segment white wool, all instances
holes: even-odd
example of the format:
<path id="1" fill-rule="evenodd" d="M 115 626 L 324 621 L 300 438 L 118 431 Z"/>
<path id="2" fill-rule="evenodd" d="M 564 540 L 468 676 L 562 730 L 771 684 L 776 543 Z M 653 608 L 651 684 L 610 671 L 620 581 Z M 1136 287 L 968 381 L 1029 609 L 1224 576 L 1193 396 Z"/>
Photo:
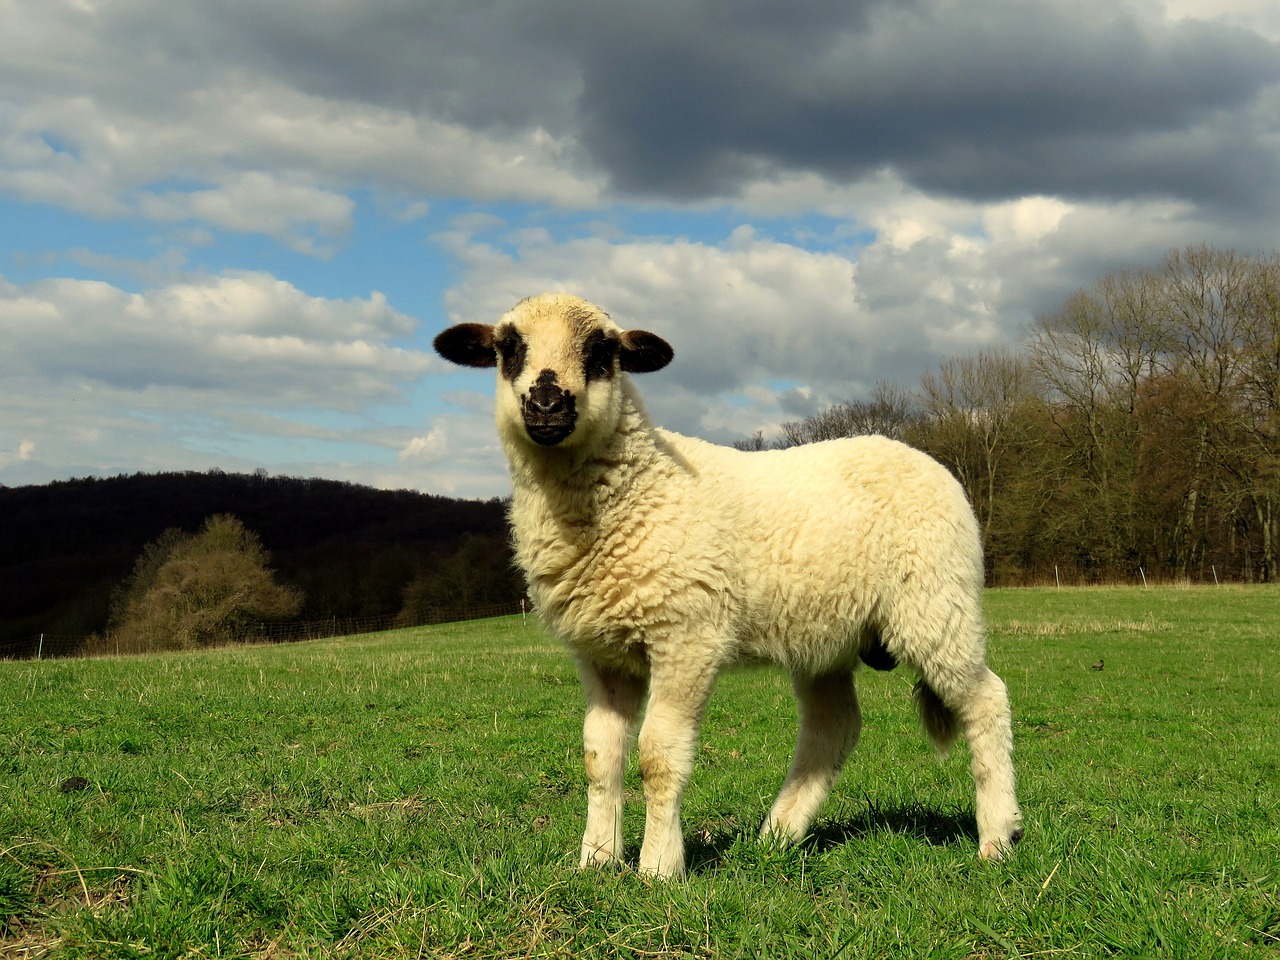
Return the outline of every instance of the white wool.
<path id="1" fill-rule="evenodd" d="M 596 306 L 563 294 L 523 300 L 496 329 L 515 328 L 527 344 L 527 364 L 513 381 L 499 375 L 497 419 L 513 477 L 511 519 L 517 555 L 539 615 L 576 656 L 589 703 L 584 735 L 589 786 L 588 823 L 581 856 L 584 864 L 621 858 L 621 770 L 646 687 L 650 696 L 639 744 L 648 811 L 640 869 L 665 876 L 684 873 L 678 804 L 693 761 L 698 729 L 715 674 L 726 665 L 773 662 L 791 672 L 802 714 L 796 758 L 763 832 L 788 841 L 802 838 L 858 737 L 861 721 L 851 674 L 864 651 L 877 644 L 922 675 L 921 710 L 934 741 L 944 748 L 959 726 L 974 756 L 980 853 L 998 859 L 1021 835 L 1011 762 L 1010 720 L 1004 686 L 985 664 L 981 601 L 983 570 L 979 529 L 962 489 L 946 469 L 921 452 L 883 437 L 857 437 L 779 451 L 743 452 L 654 428 L 629 377 L 620 370 L 594 382 L 583 375 L 579 349 L 589 328 L 627 337 Z M 546 447 L 532 441 L 521 418 L 522 402 L 538 374 L 549 369 L 577 405 L 577 426 L 562 444 Z"/>

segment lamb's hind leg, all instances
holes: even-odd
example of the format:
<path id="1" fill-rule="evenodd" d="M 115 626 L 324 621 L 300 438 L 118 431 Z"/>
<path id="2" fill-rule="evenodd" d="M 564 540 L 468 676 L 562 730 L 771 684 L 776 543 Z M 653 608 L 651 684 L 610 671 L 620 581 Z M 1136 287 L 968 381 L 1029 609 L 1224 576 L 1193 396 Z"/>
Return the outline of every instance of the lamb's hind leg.
<path id="1" fill-rule="evenodd" d="M 762 838 L 796 842 L 803 838 L 822 804 L 829 794 L 860 734 L 861 716 L 851 670 L 839 670 L 813 677 L 793 675 L 793 683 L 799 706 L 799 727 L 795 754 L 785 782 L 762 828 Z"/>
<path id="2" fill-rule="evenodd" d="M 1022 820 L 1015 793 L 1015 777 L 1012 761 L 1011 716 L 1006 686 L 994 672 L 980 665 L 965 684 L 944 684 L 925 676 L 916 694 L 926 727 L 941 750 L 947 748 L 958 724 L 968 742 L 976 791 L 976 815 L 979 837 L 979 855 L 984 859 L 1002 859 L 1023 836 Z"/>
<path id="3" fill-rule="evenodd" d="M 1023 836 L 1022 820 L 1015 793 L 1015 777 L 1012 761 L 1011 715 L 1006 686 L 994 672 L 985 668 L 966 700 L 958 706 L 958 713 L 970 750 L 976 790 L 976 816 L 979 835 L 979 853 L 983 859 L 1001 859 Z"/>
<path id="4" fill-rule="evenodd" d="M 588 808 L 580 859 L 581 866 L 621 861 L 623 852 L 622 826 L 623 776 L 632 733 L 644 693 L 644 681 L 624 673 L 580 661 L 578 667 L 587 701 L 587 709 L 583 728 L 584 760 L 588 782 Z"/>

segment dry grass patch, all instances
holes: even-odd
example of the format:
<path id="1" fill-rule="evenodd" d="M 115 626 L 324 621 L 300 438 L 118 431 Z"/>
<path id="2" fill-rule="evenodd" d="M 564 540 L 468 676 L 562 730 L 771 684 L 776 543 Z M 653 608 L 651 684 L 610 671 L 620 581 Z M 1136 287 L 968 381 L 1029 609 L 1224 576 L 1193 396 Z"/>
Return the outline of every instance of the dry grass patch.
<path id="1" fill-rule="evenodd" d="M 1156 633 L 1170 631 L 1172 623 L 1148 615 L 1142 619 L 1122 618 L 1103 619 L 1072 617 L 1056 620 L 1009 620 L 990 626 L 993 633 L 1021 636 L 1059 636 L 1087 634 L 1140 633 Z"/>

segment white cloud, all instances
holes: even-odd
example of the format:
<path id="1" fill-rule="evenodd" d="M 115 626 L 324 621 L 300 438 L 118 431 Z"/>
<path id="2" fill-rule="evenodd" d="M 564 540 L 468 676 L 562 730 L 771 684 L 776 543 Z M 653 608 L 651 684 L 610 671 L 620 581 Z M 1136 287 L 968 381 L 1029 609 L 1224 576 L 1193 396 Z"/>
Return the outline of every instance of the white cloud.
<path id="1" fill-rule="evenodd" d="M 1164 9 L 1148 2 L 1080 4 L 925 3 L 908 10 L 818 4 L 759 32 L 750 17 L 718 24 L 713 4 L 686 3 L 634 16 L 580 3 L 512 3 L 447 17 L 403 3 L 245 5 L 221 0 L 92 4 L 38 0 L 9 0 L 0 51 L 0 191 L 99 215 L 139 212 L 165 220 L 194 218 L 236 230 L 262 231 L 300 249 L 324 253 L 349 224 L 341 194 L 363 186 L 409 196 L 461 196 L 587 206 L 601 203 L 611 182 L 635 181 L 674 200 L 743 194 L 751 205 L 791 214 L 799 197 L 909 168 L 918 182 L 943 181 L 974 196 L 1061 191 L 1114 196 L 1145 189 L 1131 179 L 1162 171 L 1160 190 L 1202 198 L 1235 189 L 1235 178 L 1211 176 L 1234 151 L 1273 190 L 1263 132 L 1275 130 L 1275 117 L 1247 113 L 1276 75 L 1260 37 L 1275 36 L 1280 16 L 1265 0 L 1169 0 Z M 1216 117 L 1208 145 L 1183 153 L 1183 134 Z M 790 109 L 760 112 L 760 96 Z M 1083 161 L 1092 172 L 1082 181 L 1074 173 Z M 1237 25 L 1240 29 L 1210 28 L 1203 20 Z"/>
<path id="2" fill-rule="evenodd" d="M 176 0 L 7 0 L 0 40 L 0 197 L 87 215 L 119 232 L 60 244 L 71 252 L 14 250 L 24 279 L 57 271 L 143 283 L 141 292 L 74 276 L 0 286 L 1 471 L 125 469 L 279 464 L 380 483 L 486 494 L 506 483 L 483 385 L 412 347 L 417 323 L 343 268 L 401 262 L 367 246 L 342 264 L 344 248 L 433 229 L 455 212 L 423 288 L 428 311 L 447 267 L 457 272 L 446 303 L 454 319 L 492 320 L 529 292 L 568 288 L 597 300 L 625 324 L 653 328 L 677 345 L 675 365 L 644 380 L 657 420 L 724 440 L 863 392 L 881 377 L 908 385 L 944 355 L 1011 341 L 1028 320 L 1112 268 L 1155 262 L 1169 248 L 1202 241 L 1249 250 L 1274 248 L 1280 116 L 1275 50 L 1257 37 L 1280 39 L 1280 6 L 1265 0 L 1188 0 L 1026 4 L 812 5 L 768 24 L 744 17 L 715 30 L 716 5 L 694 2 L 620 13 L 584 3 L 473 5 L 457 18 L 397 0 L 322 4 Z M 264 270 L 227 270 L 267 262 L 243 234 L 265 235 L 299 253 L 334 257 L 325 289 L 358 292 L 347 300 L 316 297 Z M 432 375 L 414 398 L 427 408 L 446 385 L 448 412 L 384 422 L 374 411 L 406 400 L 423 374 Z M 621 183 L 653 200 L 611 207 Z M 726 217 L 745 225 L 710 241 L 705 231 Z M 379 228 L 355 229 L 369 197 Z M 628 236 L 637 221 L 654 236 Z"/>
<path id="3" fill-rule="evenodd" d="M 589 237 L 560 244 L 546 241 L 520 246 L 514 255 L 477 243 L 457 250 L 469 267 L 466 280 L 448 293 L 451 321 L 493 321 L 522 297 L 544 290 L 567 289 L 600 303 L 622 326 L 648 328 L 671 340 L 677 358 L 667 370 L 643 378 L 643 389 L 654 417 L 668 427 L 726 440 L 777 422 L 781 415 L 775 396 L 792 386 L 802 385 L 826 399 L 862 393 L 881 377 L 917 377 L 924 323 L 902 324 L 899 316 L 880 316 L 864 304 L 855 261 L 838 253 L 812 251 L 761 237 L 742 227 L 719 245 L 665 240 L 614 242 Z M 768 381 L 782 384 L 775 389 L 761 389 Z"/>
<path id="4" fill-rule="evenodd" d="M 446 297 L 452 321 L 492 322 L 520 298 L 544 290 L 568 290 L 595 300 L 625 326 L 649 328 L 672 340 L 677 354 L 671 368 L 643 379 L 654 417 L 669 427 L 726 441 L 799 415 L 837 400 L 862 396 L 881 378 L 914 388 L 921 374 L 947 356 L 1014 342 L 1029 322 L 1111 268 L 1153 263 L 1189 235 L 1219 240 L 1209 223 L 1195 219 L 1190 205 L 1155 201 L 1120 205 L 1082 204 L 1040 196 L 985 205 L 934 198 L 906 188 L 890 177 L 839 194 L 810 184 L 809 204 L 831 210 L 856 198 L 867 233 L 840 250 L 811 250 L 765 237 L 751 227 L 740 227 L 718 244 L 681 240 L 584 238 L 557 243 L 545 235 L 511 233 L 503 246 L 459 233 L 443 238 L 468 271 Z"/>
<path id="5" fill-rule="evenodd" d="M 26 464 L 32 461 L 37 445 L 32 441 L 25 439 L 17 441 L 16 448 L 11 447 L 7 449 L 2 445 L 0 445 L 0 471 L 14 464 Z M 0 440 L 0 444 L 4 441 Z"/>
<path id="6" fill-rule="evenodd" d="M 559 244 L 546 240 L 520 246 L 515 256 L 479 243 L 457 250 L 468 266 L 468 277 L 447 295 L 453 320 L 494 319 L 522 297 L 543 290 L 568 289 L 595 300 L 626 326 L 644 326 L 671 338 L 684 349 L 679 382 L 714 389 L 739 385 L 767 370 L 783 368 L 803 355 L 806 368 L 812 362 L 803 347 L 825 331 L 844 329 L 868 320 L 856 309 L 852 262 L 838 254 L 809 252 L 797 247 L 757 238 L 749 231 L 739 231 L 722 245 L 660 240 L 613 243 L 591 237 Z"/>
<path id="7" fill-rule="evenodd" d="M 1056 230 L 1072 209 L 1071 205 L 1053 197 L 1034 196 L 995 205 L 984 212 L 983 220 L 987 235 L 995 242 L 1008 241 L 1025 243 L 1037 241 Z"/>
<path id="8" fill-rule="evenodd" d="M 350 229 L 352 201 L 340 191 L 372 181 L 385 190 L 408 194 L 468 195 L 478 199 L 521 199 L 566 204 L 591 204 L 600 197 L 603 181 L 598 175 L 580 176 L 566 160 L 573 145 L 544 131 L 479 131 L 408 111 L 310 95 L 263 76 L 246 76 L 230 70 L 211 78 L 207 87 L 170 93 L 176 104 L 168 110 L 113 97 L 108 89 L 89 96 L 93 67 L 82 63 L 84 90 L 6 98 L 0 82 L 0 191 L 25 200 L 51 203 L 95 216 L 119 216 L 132 212 L 164 222 L 194 220 L 241 232 L 261 232 L 306 252 L 324 252 Z M 149 185 L 177 178 L 197 185 L 190 189 L 154 191 Z M 405 216 L 421 216 L 427 209 L 419 200 L 405 206 Z"/>
<path id="9" fill-rule="evenodd" d="M 420 486 L 440 494 L 490 497 L 507 495 L 511 489 L 506 463 L 494 428 L 492 392 L 481 394 L 468 391 L 452 394 L 454 410 L 434 417 L 427 433 L 411 437 L 396 454 L 399 467 L 416 477 Z M 493 382 L 491 377 L 478 377 L 473 374 L 471 378 Z"/>
<path id="10" fill-rule="evenodd" d="M 404 223 L 410 223 L 425 217 L 430 211 L 430 204 L 425 201 L 413 201 L 406 204 L 392 214 L 394 220 Z"/>
<path id="11" fill-rule="evenodd" d="M 0 331 L 10 347 L 0 365 L 6 377 L 35 377 L 103 384 L 138 392 L 164 386 L 221 396 L 231 401 L 238 397 L 342 409 L 394 396 L 401 385 L 427 370 L 426 355 L 388 343 L 413 331 L 415 321 L 391 308 L 381 294 L 341 301 L 310 297 L 291 285 L 261 273 L 240 273 L 189 281 L 133 294 L 103 282 L 60 278 L 0 289 Z"/>
<path id="12" fill-rule="evenodd" d="M 392 308 L 380 293 L 341 301 L 315 297 L 264 273 L 240 273 L 191 279 L 135 294 L 102 282 L 59 278 L 19 286 L 0 279 L 0 337 L 7 345 L 0 357 L 0 423 L 25 441 L 0 467 L 5 478 L 17 462 L 34 462 L 35 449 L 50 464 L 89 465 L 94 471 L 254 466 L 332 449 L 338 462 L 353 451 L 370 460 L 391 459 L 409 433 L 369 420 L 372 408 L 406 403 L 408 390 L 435 362 L 421 351 L 395 343 L 415 331 L 416 321 Z"/>
<path id="13" fill-rule="evenodd" d="M 1166 15 L 1172 20 L 1192 19 L 1216 21 L 1254 31 L 1274 41 L 1280 41 L 1280 10 L 1274 0 L 1165 0 Z"/>
<path id="14" fill-rule="evenodd" d="M 164 221 L 198 220 L 240 233 L 261 233 L 271 236 L 304 253 L 324 253 L 327 243 L 346 235 L 352 227 L 355 203 L 348 196 L 306 184 L 285 181 L 271 174 L 250 171 L 217 188 L 184 192 L 171 191 L 144 195 L 140 203 L 140 211 L 149 218 Z"/>
<path id="15" fill-rule="evenodd" d="M 397 460 L 433 462 L 449 454 L 449 445 L 441 430 L 438 427 L 425 436 L 413 437 L 397 454 Z"/>

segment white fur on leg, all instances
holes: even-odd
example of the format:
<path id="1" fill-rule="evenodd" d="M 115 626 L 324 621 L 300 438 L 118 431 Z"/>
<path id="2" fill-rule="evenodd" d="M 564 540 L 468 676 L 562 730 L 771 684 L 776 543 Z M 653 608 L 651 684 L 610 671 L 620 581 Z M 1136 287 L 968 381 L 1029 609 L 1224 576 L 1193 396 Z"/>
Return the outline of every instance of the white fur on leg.
<path id="1" fill-rule="evenodd" d="M 673 679 L 670 675 L 664 678 L 655 670 L 645 718 L 639 737 L 639 767 L 643 779 L 646 804 L 646 823 L 639 864 L 640 871 L 662 878 L 684 878 L 685 860 L 680 818 L 680 802 L 692 769 L 700 724 L 714 674 L 712 669 Z"/>
<path id="2" fill-rule="evenodd" d="M 1012 762 L 1011 718 L 1006 687 L 999 677 L 987 669 L 959 711 L 972 757 L 972 771 L 976 787 L 976 816 L 979 835 L 979 851 L 981 859 L 1001 860 L 1022 837 L 1022 820 L 1015 796 L 1015 778 Z"/>
<path id="3" fill-rule="evenodd" d="M 588 808 L 580 858 L 580 867 L 621 861 L 623 852 L 622 825 L 623 799 L 623 776 L 633 727 L 639 710 L 645 684 L 637 678 L 580 662 L 579 671 L 588 703 L 583 729 L 584 761 L 588 782 Z"/>
<path id="4" fill-rule="evenodd" d="M 816 677 L 793 676 L 793 685 L 799 705 L 799 727 L 795 754 L 785 782 L 761 831 L 761 839 L 793 843 L 799 842 L 805 835 L 839 775 L 846 759 L 858 740 L 861 728 L 861 717 L 851 671 L 844 670 Z"/>
<path id="5" fill-rule="evenodd" d="M 655 805 L 651 802 L 647 809 L 645 833 L 640 856 L 639 871 L 644 874 L 649 874 L 661 879 L 683 879 L 686 875 L 684 848 L 678 805 L 673 813 L 662 804 Z"/>
<path id="6" fill-rule="evenodd" d="M 646 805 L 646 823 L 639 864 L 640 871 L 664 878 L 683 878 L 685 874 L 684 849 L 680 819 L 680 804 L 684 787 L 691 772 L 695 731 L 676 729 L 670 721 L 653 723 L 655 713 L 651 703 L 640 738 L 640 767 L 643 779 Z"/>

